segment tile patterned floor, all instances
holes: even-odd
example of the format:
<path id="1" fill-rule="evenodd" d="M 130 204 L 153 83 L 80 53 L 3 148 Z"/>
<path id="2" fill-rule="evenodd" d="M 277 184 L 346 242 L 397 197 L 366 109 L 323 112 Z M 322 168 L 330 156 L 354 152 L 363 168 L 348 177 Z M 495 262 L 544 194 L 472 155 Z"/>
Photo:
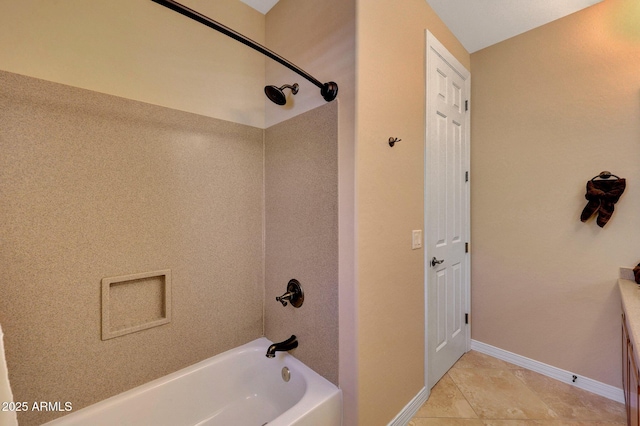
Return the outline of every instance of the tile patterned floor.
<path id="1" fill-rule="evenodd" d="M 626 425 L 626 415 L 624 405 L 533 372 L 472 350 L 464 355 L 434 387 L 428 400 L 419 410 L 407 426 L 600 426 Z"/>

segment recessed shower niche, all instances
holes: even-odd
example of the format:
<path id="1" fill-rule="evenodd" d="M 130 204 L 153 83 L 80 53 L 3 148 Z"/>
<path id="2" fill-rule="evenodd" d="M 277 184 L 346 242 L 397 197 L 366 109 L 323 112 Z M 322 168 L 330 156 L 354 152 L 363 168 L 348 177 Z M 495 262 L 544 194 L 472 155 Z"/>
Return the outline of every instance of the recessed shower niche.
<path id="1" fill-rule="evenodd" d="M 169 323 L 171 319 L 171 269 L 107 278 L 102 278 L 102 340 L 106 340 L 127 334 Z"/>

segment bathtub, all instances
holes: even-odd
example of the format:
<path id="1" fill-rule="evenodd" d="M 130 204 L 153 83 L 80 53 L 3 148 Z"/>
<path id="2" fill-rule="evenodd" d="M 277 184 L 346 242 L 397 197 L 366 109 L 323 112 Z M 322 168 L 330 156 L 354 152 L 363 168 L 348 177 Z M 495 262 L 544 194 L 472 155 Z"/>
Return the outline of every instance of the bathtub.
<path id="1" fill-rule="evenodd" d="M 48 426 L 87 426 L 139 425 L 170 426 L 190 425 L 207 426 L 289 426 L 340 426 L 342 422 L 342 391 L 288 353 L 278 352 L 275 358 L 270 359 L 265 356 L 267 348 L 273 343 L 264 337 L 253 341 L 203 361 L 47 423 Z M 283 371 L 286 367 L 289 371 L 290 381 L 285 381 Z"/>

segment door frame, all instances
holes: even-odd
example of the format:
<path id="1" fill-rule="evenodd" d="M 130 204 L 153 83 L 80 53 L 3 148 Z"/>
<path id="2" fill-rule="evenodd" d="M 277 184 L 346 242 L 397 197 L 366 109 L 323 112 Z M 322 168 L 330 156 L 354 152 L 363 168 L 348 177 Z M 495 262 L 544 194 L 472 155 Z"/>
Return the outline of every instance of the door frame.
<path id="1" fill-rule="evenodd" d="M 428 155 L 429 118 L 432 111 L 432 103 L 428 101 L 428 90 L 434 82 L 429 74 L 429 65 L 433 55 L 438 55 L 461 75 L 465 80 L 465 88 L 470 105 L 471 90 L 471 74 L 437 39 L 429 30 L 425 30 L 426 36 L 425 63 L 425 125 L 424 176 L 424 220 L 423 229 L 425 229 L 424 243 L 424 272 L 425 324 L 424 372 L 425 388 L 430 393 L 429 376 L 429 342 L 428 329 L 429 306 L 428 291 L 430 266 L 429 262 L 430 256 L 429 248 L 426 242 L 428 237 L 427 233 L 429 193 L 429 160 Z M 466 272 L 464 285 L 466 294 L 465 301 L 465 312 L 469 314 L 469 322 L 465 328 L 466 351 L 471 350 L 471 308 L 470 304 L 471 294 L 470 280 L 471 270 L 471 249 L 465 257 Z M 470 120 L 471 110 L 470 106 L 465 117 L 466 133 L 465 137 L 466 151 L 465 167 L 470 172 Z M 470 179 L 466 186 L 466 192 L 465 232 L 470 246 L 471 246 L 470 231 Z"/>

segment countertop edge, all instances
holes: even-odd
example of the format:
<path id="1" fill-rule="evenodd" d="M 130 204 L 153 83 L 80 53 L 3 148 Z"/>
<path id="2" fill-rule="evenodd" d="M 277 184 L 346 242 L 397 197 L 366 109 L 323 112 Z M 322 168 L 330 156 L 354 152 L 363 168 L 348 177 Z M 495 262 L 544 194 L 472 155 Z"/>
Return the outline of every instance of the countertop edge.
<path id="1" fill-rule="evenodd" d="M 636 354 L 637 348 L 636 342 L 640 342 L 640 286 L 634 281 L 623 279 L 618 279 L 618 285 L 621 295 L 622 307 L 625 313 L 629 336 L 634 348 L 634 354 Z"/>

